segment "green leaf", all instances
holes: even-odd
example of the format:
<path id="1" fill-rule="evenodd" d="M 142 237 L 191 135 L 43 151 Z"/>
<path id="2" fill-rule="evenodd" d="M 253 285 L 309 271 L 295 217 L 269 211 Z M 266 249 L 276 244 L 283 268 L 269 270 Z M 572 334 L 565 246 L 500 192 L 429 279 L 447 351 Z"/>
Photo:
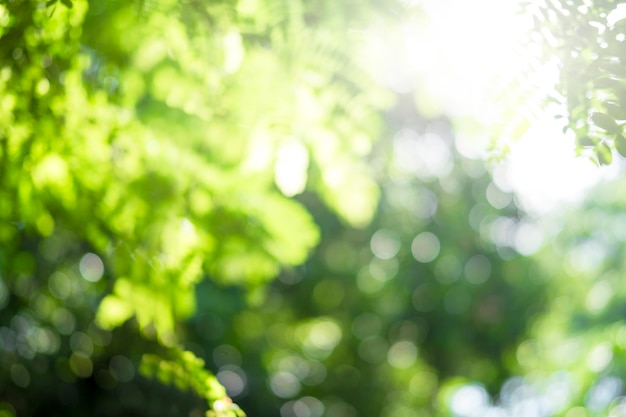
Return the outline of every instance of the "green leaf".
<path id="1" fill-rule="evenodd" d="M 577 145 L 581 147 L 590 147 L 595 146 L 595 142 L 588 136 L 581 136 L 576 139 Z"/>
<path id="2" fill-rule="evenodd" d="M 228 415 L 230 411 L 236 415 L 245 415 L 237 405 L 233 404 L 226 391 L 215 376 L 205 368 L 205 362 L 190 351 L 185 351 L 179 347 L 175 346 L 166 350 L 163 355 L 157 354 L 144 354 L 141 359 L 139 370 L 143 376 L 157 379 L 164 384 L 173 384 L 180 389 L 190 389 L 206 400 L 217 416 Z"/>
<path id="3" fill-rule="evenodd" d="M 612 161 L 612 155 L 610 147 L 605 143 L 604 142 L 599 144 L 598 144 L 596 148 L 596 155 L 600 164 L 603 165 L 609 165 Z"/>
<path id="4" fill-rule="evenodd" d="M 625 110 L 618 104 L 612 101 L 608 101 L 602 104 L 604 105 L 604 106 L 609 116 L 610 116 L 616 120 L 626 120 L 626 110 Z"/>
<path id="5" fill-rule="evenodd" d="M 622 107 L 626 107 L 626 88 L 625 88 L 620 85 L 613 90 L 613 94 L 615 95 L 619 102 Z"/>
<path id="6" fill-rule="evenodd" d="M 610 133 L 621 133 L 621 127 L 617 124 L 613 118 L 604 113 L 598 112 L 594 112 L 591 117 L 592 121 L 599 127 L 605 130 Z"/>
<path id="7" fill-rule="evenodd" d="M 134 312 L 132 307 L 124 300 L 115 295 L 107 295 L 102 301 L 99 307 L 96 317 L 96 321 L 101 328 L 109 330 L 119 326 L 132 317 Z"/>
<path id="8" fill-rule="evenodd" d="M 260 195 L 255 198 L 251 197 L 249 211 L 263 226 L 267 234 L 263 242 L 258 242 L 281 263 L 294 265 L 304 262 L 309 252 L 319 242 L 319 232 L 310 214 L 297 202 L 280 196 L 267 194 L 269 195 Z"/>
<path id="9" fill-rule="evenodd" d="M 621 156 L 626 157 L 626 139 L 625 137 L 621 135 L 617 135 L 614 144 L 616 149 Z"/>

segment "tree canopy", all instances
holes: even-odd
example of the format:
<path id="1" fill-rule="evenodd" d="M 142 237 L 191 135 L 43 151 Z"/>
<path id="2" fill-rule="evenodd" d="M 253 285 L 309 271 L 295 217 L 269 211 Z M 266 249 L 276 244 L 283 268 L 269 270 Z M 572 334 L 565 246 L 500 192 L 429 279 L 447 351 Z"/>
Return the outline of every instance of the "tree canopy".
<path id="1" fill-rule="evenodd" d="M 459 152 L 454 116 L 426 114 L 419 89 L 405 88 L 406 75 L 394 76 L 389 89 L 366 39 L 370 28 L 387 28 L 392 39 L 406 16 L 427 23 L 428 13 L 418 4 L 402 0 L 356 2 L 264 0 L 217 1 L 13 0 L 0 5 L 0 417 L 76 415 L 354 417 L 625 415 L 622 352 L 626 347 L 621 300 L 623 198 L 623 180 L 596 189 L 589 204 L 551 219 L 526 214 L 487 163 Z M 581 5 L 552 1 L 524 6 L 536 16 L 535 41 L 544 47 L 539 63 L 553 62 L 562 71 L 557 88 L 582 151 L 589 148 L 599 163 L 611 163 L 612 148 L 623 155 L 623 22 L 614 1 Z"/>
<path id="2" fill-rule="evenodd" d="M 99 333 L 117 328 L 132 317 L 139 333 L 166 349 L 165 357 L 144 355 L 141 370 L 195 389 L 217 413 L 224 411 L 225 392 L 191 352 L 182 352 L 176 325 L 196 313 L 196 286 L 202 279 L 246 287 L 252 300 L 260 298 L 258 290 L 283 267 L 302 263 L 320 235 L 304 205 L 288 198 L 309 188 L 350 225 L 364 225 L 372 218 L 379 194 L 364 157 L 381 127 L 375 110 L 388 101 L 383 92 L 361 87 L 362 74 L 342 43 L 334 44 L 337 25 L 366 18 L 331 5 L 311 7 L 299 2 L 182 3 L 167 1 L 152 2 L 14 1 L 0 7 L 2 19 L 2 109 L 2 180 L 3 301 L 8 318 L 24 325 L 8 333 L 11 340 L 35 333 L 38 341 L 14 345 L 6 364 L 16 386 L 28 387 L 35 357 L 57 354 L 64 358 L 57 371 L 66 383 L 97 374 L 97 360 L 108 351 L 96 348 Z M 70 339 L 71 354 L 65 359 L 66 338 Z"/>

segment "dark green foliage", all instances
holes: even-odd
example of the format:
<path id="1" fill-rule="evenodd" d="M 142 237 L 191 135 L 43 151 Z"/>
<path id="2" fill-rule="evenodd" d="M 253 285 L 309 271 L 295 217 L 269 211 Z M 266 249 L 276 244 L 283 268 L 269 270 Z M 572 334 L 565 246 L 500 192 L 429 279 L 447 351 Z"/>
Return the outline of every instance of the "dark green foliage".
<path id="1" fill-rule="evenodd" d="M 415 146 L 435 134 L 449 154 L 450 171 L 439 180 L 424 181 L 398 162 L 402 154 L 387 155 L 382 196 L 377 216 L 366 230 L 343 227 L 335 215 L 322 207 L 317 197 L 305 193 L 300 200 L 313 212 L 322 232 L 321 244 L 303 267 L 285 271 L 269 289 L 266 304 L 236 312 L 237 294 L 219 304 L 207 304 L 200 317 L 189 322 L 188 336 L 193 346 L 204 346 L 204 357 L 212 358 L 217 374 L 233 372 L 246 377 L 246 388 L 235 398 L 244 410 L 259 416 L 294 415 L 299 407 L 322 408 L 325 415 L 385 415 L 415 409 L 424 416 L 446 415 L 450 392 L 469 381 L 479 381 L 496 394 L 515 368 L 509 357 L 525 334 L 526 323 L 545 308 L 545 282 L 541 271 L 529 259 L 519 256 L 498 228 L 501 223 L 521 228 L 520 213 L 507 194 L 496 187 L 480 162 L 462 158 L 453 150 L 450 127 L 440 119 L 415 128 Z M 210 337 L 201 323 L 210 316 L 214 327 L 222 329 L 219 346 L 209 351 L 204 342 Z M 430 237 L 440 242 L 437 251 L 428 255 Z M 495 208 L 484 199 L 487 193 L 494 196 Z M 410 114 L 410 108 L 397 111 Z M 229 388 L 237 390 L 236 380 Z"/>

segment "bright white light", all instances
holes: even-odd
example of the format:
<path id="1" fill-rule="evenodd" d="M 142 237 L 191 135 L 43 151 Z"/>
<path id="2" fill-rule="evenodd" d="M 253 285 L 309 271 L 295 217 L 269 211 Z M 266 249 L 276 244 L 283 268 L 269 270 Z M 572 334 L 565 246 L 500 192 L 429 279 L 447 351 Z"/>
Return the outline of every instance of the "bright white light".
<path id="1" fill-rule="evenodd" d="M 524 105 L 513 113 L 506 113 L 516 102 L 513 92 L 500 91 L 526 63 L 532 52 L 525 47 L 523 40 L 532 22 L 530 16 L 515 14 L 517 1 L 491 0 L 479 0 L 472 2 L 461 0 L 421 1 L 420 4 L 432 23 L 427 27 L 416 25 L 404 29 L 406 41 L 406 54 L 409 64 L 418 76 L 425 80 L 425 88 L 415 91 L 416 95 L 427 95 L 425 99 L 416 102 L 442 102 L 440 110 L 454 117 L 466 117 L 477 122 L 483 128 L 468 130 L 460 122 L 457 127 L 457 148 L 462 149 L 464 155 L 478 156 L 485 155 L 490 139 L 498 124 L 512 124 L 511 117 L 523 118 Z M 507 177 L 495 179 L 498 184 L 508 183 L 508 189 L 502 190 L 515 192 L 522 207 L 534 214 L 543 214 L 581 200 L 593 185 L 601 180 L 614 176 L 617 171 L 616 163 L 609 167 L 599 168 L 586 158 L 575 156 L 574 137 L 562 133 L 563 122 L 552 119 L 551 113 L 540 120 L 534 119 L 532 128 L 518 142 L 514 143 L 505 167 L 496 169 L 498 175 Z M 554 66 L 547 65 L 541 71 L 537 70 L 533 79 L 527 82 L 534 84 L 542 95 L 550 92 L 558 75 Z M 520 251 L 531 253 L 539 247 L 539 239 L 518 241 Z M 500 142 L 510 141 L 508 132 L 503 131 Z M 622 18 L 621 14 L 615 12 L 610 15 L 612 21 Z"/>
<path id="2" fill-rule="evenodd" d="M 548 94 L 554 94 L 554 86 L 559 76 L 557 66 L 550 62 L 536 63 L 536 51 L 529 47 L 527 39 L 534 22 L 530 14 L 518 14 L 518 0 L 432 0 L 406 1 L 408 11 L 413 3 L 420 12 L 393 30 L 370 28 L 359 33 L 364 61 L 376 80 L 399 94 L 413 94 L 418 112 L 427 117 L 436 117 L 444 113 L 452 118 L 456 132 L 455 147 L 465 156 L 471 158 L 486 157 L 491 139 L 497 134 L 499 143 L 512 148 L 504 165 L 495 166 L 495 181 L 502 194 L 493 187 L 488 196 L 490 203 L 500 209 L 510 202 L 506 193 L 515 192 L 517 204 L 533 215 L 543 215 L 569 205 L 579 203 L 597 182 L 615 177 L 620 169 L 621 158 L 615 155 L 613 164 L 608 167 L 596 167 L 587 157 L 576 157 L 574 137 L 562 133 L 563 121 L 551 118 L 557 113 L 565 114 L 563 109 L 542 110 L 538 103 Z M 413 174 L 426 181 L 447 175 L 450 163 L 446 145 L 431 138 L 427 140 L 414 131 L 403 128 L 394 139 L 394 163 L 399 172 Z M 526 227 L 510 242 L 520 253 L 531 254 L 541 246 L 541 236 Z M 619 6 L 607 18 L 609 25 L 626 17 L 626 7 Z M 514 130 L 526 119 L 533 125 L 519 141 L 511 141 L 521 135 Z M 516 91 L 510 87 L 520 76 L 529 87 L 527 91 Z M 532 115 L 533 110 L 544 115 Z"/>
<path id="3" fill-rule="evenodd" d="M 452 397 L 450 403 L 450 407 L 456 416 L 470 416 L 488 405 L 489 399 L 487 392 L 481 385 L 475 384 L 467 385 L 460 388 Z"/>
<path id="4" fill-rule="evenodd" d="M 607 16 L 607 23 L 611 26 L 615 25 L 617 22 L 626 18 L 626 4 L 618 4 Z"/>
<path id="5" fill-rule="evenodd" d="M 394 137 L 394 163 L 401 169 L 406 172 L 411 172 L 415 174 L 420 178 L 424 180 L 445 176 L 452 168 L 451 157 L 449 147 L 442 138 L 434 134 L 430 134 L 418 135 L 413 129 L 401 129 Z"/>
<path id="6" fill-rule="evenodd" d="M 102 260 L 96 255 L 92 253 L 86 253 L 81 259 L 79 265 L 79 269 L 84 279 L 93 282 L 97 282 L 102 278 L 104 271 L 104 266 Z"/>
<path id="7" fill-rule="evenodd" d="M 441 0 L 437 1 L 424 1 L 421 5 L 432 22 L 431 27 L 425 30 L 418 26 L 407 31 L 406 51 L 410 64 L 418 74 L 426 77 L 426 87 L 435 85 L 437 88 L 429 92 L 443 97 L 444 109 L 447 114 L 477 116 L 481 119 L 492 119 L 494 115 L 487 99 L 491 87 L 507 66 L 520 59 L 519 52 L 514 47 L 528 26 L 528 21 L 514 14 L 516 2 L 499 0 L 479 0 L 471 2 L 463 0 Z"/>
<path id="8" fill-rule="evenodd" d="M 573 136 L 562 134 L 562 125 L 546 115 L 544 119 L 538 121 L 521 140 L 514 144 L 503 169 L 498 172 L 505 177 L 500 179 L 509 184 L 519 197 L 519 201 L 524 209 L 534 214 L 544 214 L 567 205 L 580 202 L 592 187 L 600 181 L 615 177 L 619 170 L 619 162 L 615 161 L 613 165 L 606 167 L 598 167 L 587 158 L 575 156 L 575 145 Z"/>
<path id="9" fill-rule="evenodd" d="M 308 150 L 300 143 L 294 141 L 286 143 L 279 148 L 277 154 L 277 159 L 275 165 L 275 182 L 278 187 L 286 196 L 291 197 L 302 192 L 306 186 L 307 178 L 307 172 L 309 161 Z"/>

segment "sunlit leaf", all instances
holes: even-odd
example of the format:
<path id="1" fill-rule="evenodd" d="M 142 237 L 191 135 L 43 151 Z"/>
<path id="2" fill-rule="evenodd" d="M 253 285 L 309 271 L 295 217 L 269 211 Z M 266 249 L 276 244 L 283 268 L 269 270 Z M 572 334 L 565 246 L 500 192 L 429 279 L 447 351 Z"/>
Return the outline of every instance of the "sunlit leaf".
<path id="1" fill-rule="evenodd" d="M 297 264 L 303 262 L 311 249 L 318 243 L 319 233 L 310 215 L 305 211 L 303 207 L 293 201 L 278 198 L 269 195 L 261 198 L 251 210 L 266 227 L 268 239 L 264 246 L 280 261 L 289 264 Z"/>
<path id="2" fill-rule="evenodd" d="M 594 112 L 591 117 L 591 118 L 596 125 L 610 133 L 619 133 L 621 130 L 620 126 L 616 123 L 614 119 L 604 113 L 598 112 Z"/>
<path id="3" fill-rule="evenodd" d="M 614 145 L 615 144 L 616 149 L 621 156 L 626 157 L 626 138 L 620 134 L 618 134 L 615 139 Z"/>
<path id="4" fill-rule="evenodd" d="M 126 301 L 121 299 L 115 295 L 109 295 L 104 298 L 100 304 L 99 311 L 97 317 L 97 321 L 100 326 L 105 329 L 112 329 L 119 326 L 132 317 L 134 310 Z"/>
<path id="5" fill-rule="evenodd" d="M 599 143 L 596 147 L 596 155 L 600 164 L 603 165 L 607 165 L 611 163 L 612 159 L 612 153 L 610 148 L 606 143 L 602 142 L 603 143 Z"/>
<path id="6" fill-rule="evenodd" d="M 590 137 L 586 136 L 582 136 L 577 138 L 577 145 L 579 146 L 586 147 L 590 147 L 595 146 L 595 143 Z"/>
<path id="7" fill-rule="evenodd" d="M 626 120 L 626 110 L 625 110 L 618 104 L 614 102 L 605 102 L 603 104 L 609 116 L 615 119 L 616 120 Z"/>

